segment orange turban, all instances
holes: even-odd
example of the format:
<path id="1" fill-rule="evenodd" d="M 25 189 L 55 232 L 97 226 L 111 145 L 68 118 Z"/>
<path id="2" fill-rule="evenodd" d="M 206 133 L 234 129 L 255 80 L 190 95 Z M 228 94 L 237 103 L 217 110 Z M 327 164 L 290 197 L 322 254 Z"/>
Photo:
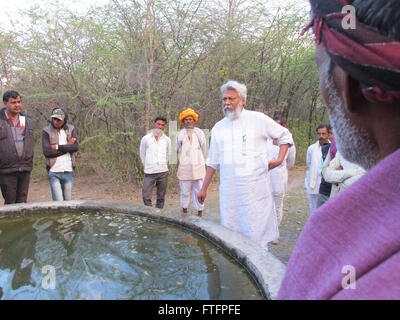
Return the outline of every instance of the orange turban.
<path id="1" fill-rule="evenodd" d="M 183 126 L 183 120 L 188 117 L 191 116 L 193 117 L 195 123 L 196 122 L 198 121 L 198 115 L 193 109 L 189 108 L 187 108 L 179 114 L 179 120 Z"/>

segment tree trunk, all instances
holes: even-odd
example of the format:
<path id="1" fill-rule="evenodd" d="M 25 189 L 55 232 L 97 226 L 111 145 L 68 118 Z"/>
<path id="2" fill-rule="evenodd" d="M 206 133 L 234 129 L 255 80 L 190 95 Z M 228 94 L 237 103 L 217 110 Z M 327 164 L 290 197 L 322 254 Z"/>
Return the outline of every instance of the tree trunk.
<path id="1" fill-rule="evenodd" d="M 145 121 L 145 125 L 146 135 L 149 130 L 150 115 L 151 105 L 151 78 L 153 70 L 154 62 L 153 37 L 152 33 L 153 23 L 153 13 L 152 15 L 153 0 L 148 0 L 147 5 L 146 25 L 144 32 L 144 51 L 146 67 L 146 100 Z"/>

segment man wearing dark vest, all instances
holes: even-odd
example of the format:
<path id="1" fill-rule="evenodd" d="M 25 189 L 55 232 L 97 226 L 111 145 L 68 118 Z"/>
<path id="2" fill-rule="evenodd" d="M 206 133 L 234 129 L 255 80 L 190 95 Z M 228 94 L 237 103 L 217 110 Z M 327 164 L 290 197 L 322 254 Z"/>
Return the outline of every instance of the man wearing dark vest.
<path id="1" fill-rule="evenodd" d="M 320 164 L 320 168 L 318 170 L 321 177 L 321 181 L 319 189 L 319 191 L 317 203 L 317 208 L 321 207 L 325 202 L 329 200 L 331 194 L 332 184 L 326 181 L 322 175 L 322 172 L 323 166 L 328 163 L 324 163 L 326 162 L 324 161 L 330 161 L 330 158 L 327 160 L 326 159 L 329 153 L 330 149 L 331 143 L 327 143 L 322 146 L 321 149 L 322 156 L 322 160 Z"/>
<path id="2" fill-rule="evenodd" d="M 22 113 L 21 97 L 17 91 L 6 91 L 3 96 L 3 102 L 6 107 L 0 110 L 0 185 L 2 194 L 6 204 L 23 203 L 27 201 L 30 177 L 33 166 L 34 143 L 33 130 L 31 119 Z"/>
<path id="3" fill-rule="evenodd" d="M 46 164 L 52 197 L 53 201 L 66 201 L 72 199 L 72 191 L 74 179 L 74 174 L 73 172 L 76 165 L 75 158 L 75 152 L 77 152 L 79 148 L 78 136 L 76 130 L 72 125 L 67 123 L 68 117 L 67 111 L 63 107 L 58 107 L 52 110 L 51 118 L 51 123 L 42 130 L 42 143 L 43 153 L 46 159 Z"/>

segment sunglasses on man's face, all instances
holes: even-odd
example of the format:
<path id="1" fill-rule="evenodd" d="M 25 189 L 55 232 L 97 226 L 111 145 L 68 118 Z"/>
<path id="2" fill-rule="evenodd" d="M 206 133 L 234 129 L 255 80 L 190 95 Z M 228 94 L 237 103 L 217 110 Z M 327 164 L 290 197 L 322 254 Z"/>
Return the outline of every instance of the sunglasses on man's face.
<path id="1" fill-rule="evenodd" d="M 58 122 L 64 121 L 57 118 L 53 118 L 52 120 Z"/>

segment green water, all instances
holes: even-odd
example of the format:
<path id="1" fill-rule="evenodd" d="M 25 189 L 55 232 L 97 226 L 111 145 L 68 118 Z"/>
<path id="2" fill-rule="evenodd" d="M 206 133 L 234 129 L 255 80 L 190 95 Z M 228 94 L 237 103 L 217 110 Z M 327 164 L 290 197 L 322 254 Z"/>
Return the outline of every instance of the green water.
<path id="1" fill-rule="evenodd" d="M 203 238 L 183 229 L 134 216 L 104 213 L 42 214 L 21 218 L 0 220 L 0 299 L 188 299 L 262 299 L 261 294 L 245 270 L 222 251 Z"/>

